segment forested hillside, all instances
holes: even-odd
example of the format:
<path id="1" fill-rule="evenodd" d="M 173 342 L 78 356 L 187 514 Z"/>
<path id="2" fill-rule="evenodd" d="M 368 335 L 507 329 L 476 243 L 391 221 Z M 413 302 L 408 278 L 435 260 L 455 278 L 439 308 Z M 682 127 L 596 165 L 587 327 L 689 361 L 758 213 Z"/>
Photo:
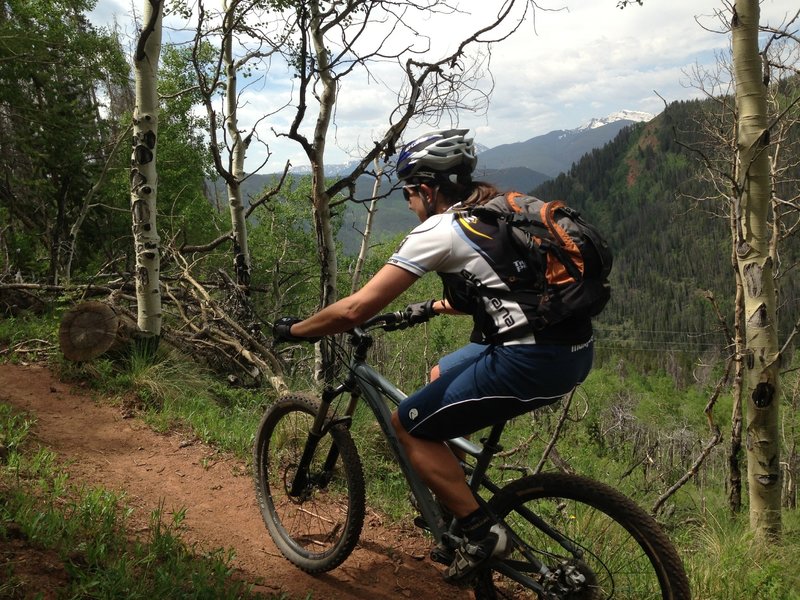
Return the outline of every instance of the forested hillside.
<path id="1" fill-rule="evenodd" d="M 686 370 L 699 356 L 722 354 L 725 342 L 707 293 L 712 292 L 720 308 L 731 324 L 735 285 L 731 254 L 731 234 L 725 206 L 715 198 L 715 190 L 701 180 L 701 156 L 687 148 L 698 144 L 701 134 L 694 126 L 707 104 L 700 101 L 673 103 L 653 121 L 625 128 L 611 143 L 584 156 L 573 168 L 533 190 L 533 194 L 545 199 L 565 199 L 605 231 L 615 253 L 612 300 L 597 322 L 599 343 L 605 356 L 625 350 L 624 356 L 642 366 L 656 366 L 671 369 L 682 364 Z M 781 279 L 782 313 L 782 334 L 786 334 L 798 317 L 800 283 L 795 276 Z"/>

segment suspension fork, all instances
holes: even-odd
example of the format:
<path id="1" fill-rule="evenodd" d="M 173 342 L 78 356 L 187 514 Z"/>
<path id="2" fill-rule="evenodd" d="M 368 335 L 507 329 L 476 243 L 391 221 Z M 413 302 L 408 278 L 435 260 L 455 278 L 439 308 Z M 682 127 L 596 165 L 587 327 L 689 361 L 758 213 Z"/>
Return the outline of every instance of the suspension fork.
<path id="1" fill-rule="evenodd" d="M 310 484 L 322 487 L 326 487 L 339 455 L 336 444 L 332 444 L 320 473 L 311 479 L 310 465 L 320 441 L 333 425 L 342 422 L 349 422 L 355 407 L 358 396 L 357 388 L 349 386 L 349 380 L 334 388 L 327 387 L 323 390 L 319 409 L 315 416 L 301 457 L 293 480 L 288 493 L 292 497 L 300 497 Z M 328 421 L 328 411 L 332 401 L 346 391 L 351 391 L 352 396 L 344 417 Z"/>

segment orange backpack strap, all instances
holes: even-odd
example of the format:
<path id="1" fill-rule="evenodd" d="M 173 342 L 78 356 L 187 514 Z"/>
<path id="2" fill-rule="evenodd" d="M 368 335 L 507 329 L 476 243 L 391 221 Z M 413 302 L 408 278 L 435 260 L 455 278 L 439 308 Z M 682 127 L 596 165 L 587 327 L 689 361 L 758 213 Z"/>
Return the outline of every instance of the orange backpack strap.
<path id="1" fill-rule="evenodd" d="M 525 195 L 521 193 L 517 192 L 508 192 L 506 195 L 506 201 L 509 206 L 514 213 L 521 214 L 524 212 L 523 210 L 516 201 L 517 198 L 524 197 Z"/>
<path id="2" fill-rule="evenodd" d="M 544 204 L 540 211 L 542 221 L 561 246 L 560 260 L 548 253 L 547 262 L 547 281 L 556 285 L 575 282 L 578 278 L 573 274 L 575 268 L 580 274 L 584 274 L 584 263 L 582 253 L 572 237 L 558 222 L 555 216 L 556 211 L 566 206 L 563 201 L 553 201 Z M 563 264 L 565 260 L 571 261 L 572 265 Z M 573 273 L 570 273 L 570 266 L 572 266 Z"/>

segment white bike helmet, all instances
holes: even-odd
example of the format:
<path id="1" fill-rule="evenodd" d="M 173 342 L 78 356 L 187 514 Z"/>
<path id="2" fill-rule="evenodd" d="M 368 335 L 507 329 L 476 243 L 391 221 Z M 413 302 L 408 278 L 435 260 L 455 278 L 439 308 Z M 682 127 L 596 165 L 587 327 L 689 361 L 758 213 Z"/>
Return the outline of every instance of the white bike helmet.
<path id="1" fill-rule="evenodd" d="M 471 179 L 471 174 L 477 163 L 473 139 L 464 137 L 469 129 L 451 129 L 431 132 L 406 144 L 401 151 L 397 163 L 397 176 L 403 180 L 449 180 L 451 175 L 456 175 L 458 183 L 468 183 Z"/>

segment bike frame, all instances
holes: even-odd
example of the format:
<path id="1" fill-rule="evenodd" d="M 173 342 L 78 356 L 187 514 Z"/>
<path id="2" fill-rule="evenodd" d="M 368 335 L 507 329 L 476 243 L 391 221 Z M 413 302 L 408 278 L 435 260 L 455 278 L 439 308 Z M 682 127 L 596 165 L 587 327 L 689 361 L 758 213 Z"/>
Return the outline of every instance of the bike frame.
<path id="1" fill-rule="evenodd" d="M 389 331 L 410 326 L 405 313 L 391 313 L 378 316 L 348 333 L 353 350 L 346 375 L 339 384 L 325 388 L 288 492 L 301 503 L 317 489 L 324 489 L 333 478 L 339 455 L 337 443 L 330 445 L 321 468 L 310 468 L 321 439 L 335 428 L 334 439 L 343 439 L 339 427 L 350 429 L 360 399 L 366 403 L 379 425 L 415 499 L 419 510 L 435 540 L 446 548 L 455 549 L 465 540 L 457 533 L 457 520 L 445 523 L 442 510 L 431 492 L 414 470 L 392 425 L 392 412 L 407 396 L 367 362 L 366 355 L 373 342 L 368 330 L 377 327 Z M 449 444 L 475 459 L 464 467 L 467 482 L 478 500 L 495 520 L 502 521 L 514 545 L 514 555 L 492 561 L 486 566 L 533 591 L 541 598 L 572 597 L 574 592 L 580 592 L 588 581 L 576 561 L 593 554 L 529 508 L 527 501 L 519 502 L 519 495 L 534 492 L 531 498 L 537 499 L 536 493 L 547 490 L 533 487 L 528 490 L 525 485 L 534 485 L 534 479 L 510 483 L 511 490 L 506 492 L 506 483 L 496 484 L 488 478 L 488 469 L 495 455 L 502 449 L 499 443 L 506 422 L 492 426 L 478 445 L 463 437 L 447 440 Z M 665 578 L 678 577 L 678 589 L 688 598 L 688 582 L 677 574 L 674 563 L 666 570 L 656 565 L 662 554 L 673 563 L 680 560 L 665 540 L 656 536 L 660 549 L 655 552 L 640 531 L 634 538 L 640 549 L 646 553 L 659 579 L 662 590 L 666 593 Z M 576 496 L 563 496 L 600 510 L 634 535 L 634 530 L 602 507 L 619 495 L 618 501 L 624 505 L 629 501 L 612 490 L 603 491 L 601 484 L 587 480 L 583 484 L 597 487 L 604 499 L 598 506 L 582 498 L 583 491 Z M 567 550 L 569 556 L 561 558 L 551 550 L 539 549 L 525 541 L 532 526 Z M 477 492 L 483 488 L 495 496 L 486 503 Z M 562 482 L 568 490 L 574 490 L 577 481 L 567 479 Z M 539 559 L 557 558 L 558 563 L 550 567 Z M 448 555 L 442 547 L 434 558 L 440 561 Z M 644 514 L 638 509 L 632 509 L 638 522 Z M 613 586 L 613 574 L 605 568 L 601 559 L 601 568 L 606 569 Z M 505 513 L 511 509 L 516 517 L 510 520 Z M 495 585 L 490 579 L 475 586 Z M 290 410 L 304 410 L 289 403 Z M 552 498 L 561 498 L 556 488 Z M 544 478 L 551 486 L 553 478 Z"/>
<path id="2" fill-rule="evenodd" d="M 386 398 L 395 406 L 408 396 L 366 362 L 367 352 L 372 343 L 372 337 L 358 328 L 351 334 L 354 350 L 346 380 L 335 387 L 326 388 L 322 394 L 320 409 L 314 421 L 292 488 L 299 491 L 306 483 L 307 468 L 319 441 L 331 426 L 344 422 L 348 427 L 360 399 L 366 403 L 377 420 L 416 501 L 417 506 L 436 541 L 455 548 L 461 538 L 454 533 L 455 519 L 450 524 L 445 522 L 441 511 L 431 492 L 414 470 L 391 423 L 391 413 Z M 499 440 L 505 426 L 504 422 L 492 427 L 479 446 L 462 437 L 448 440 L 449 444 L 475 458 L 476 462 L 467 480 L 469 486 L 476 493 L 481 486 L 496 494 L 500 488 L 485 476 L 494 455 L 502 449 Z M 530 551 L 522 551 L 528 561 L 524 564 L 517 561 L 516 566 L 498 562 L 495 568 L 506 575 L 531 589 L 542 592 L 544 588 L 525 573 L 548 575 L 549 569 Z M 579 549 L 569 540 L 543 522 L 535 514 L 525 511 L 524 517 L 550 535 L 570 551 L 581 553 Z M 328 414 L 332 401 L 346 393 L 351 393 L 350 401 L 344 412 L 331 419 Z M 331 472 L 337 459 L 337 449 L 333 445 L 326 460 L 326 471 Z M 517 536 L 510 530 L 513 539 Z"/>

